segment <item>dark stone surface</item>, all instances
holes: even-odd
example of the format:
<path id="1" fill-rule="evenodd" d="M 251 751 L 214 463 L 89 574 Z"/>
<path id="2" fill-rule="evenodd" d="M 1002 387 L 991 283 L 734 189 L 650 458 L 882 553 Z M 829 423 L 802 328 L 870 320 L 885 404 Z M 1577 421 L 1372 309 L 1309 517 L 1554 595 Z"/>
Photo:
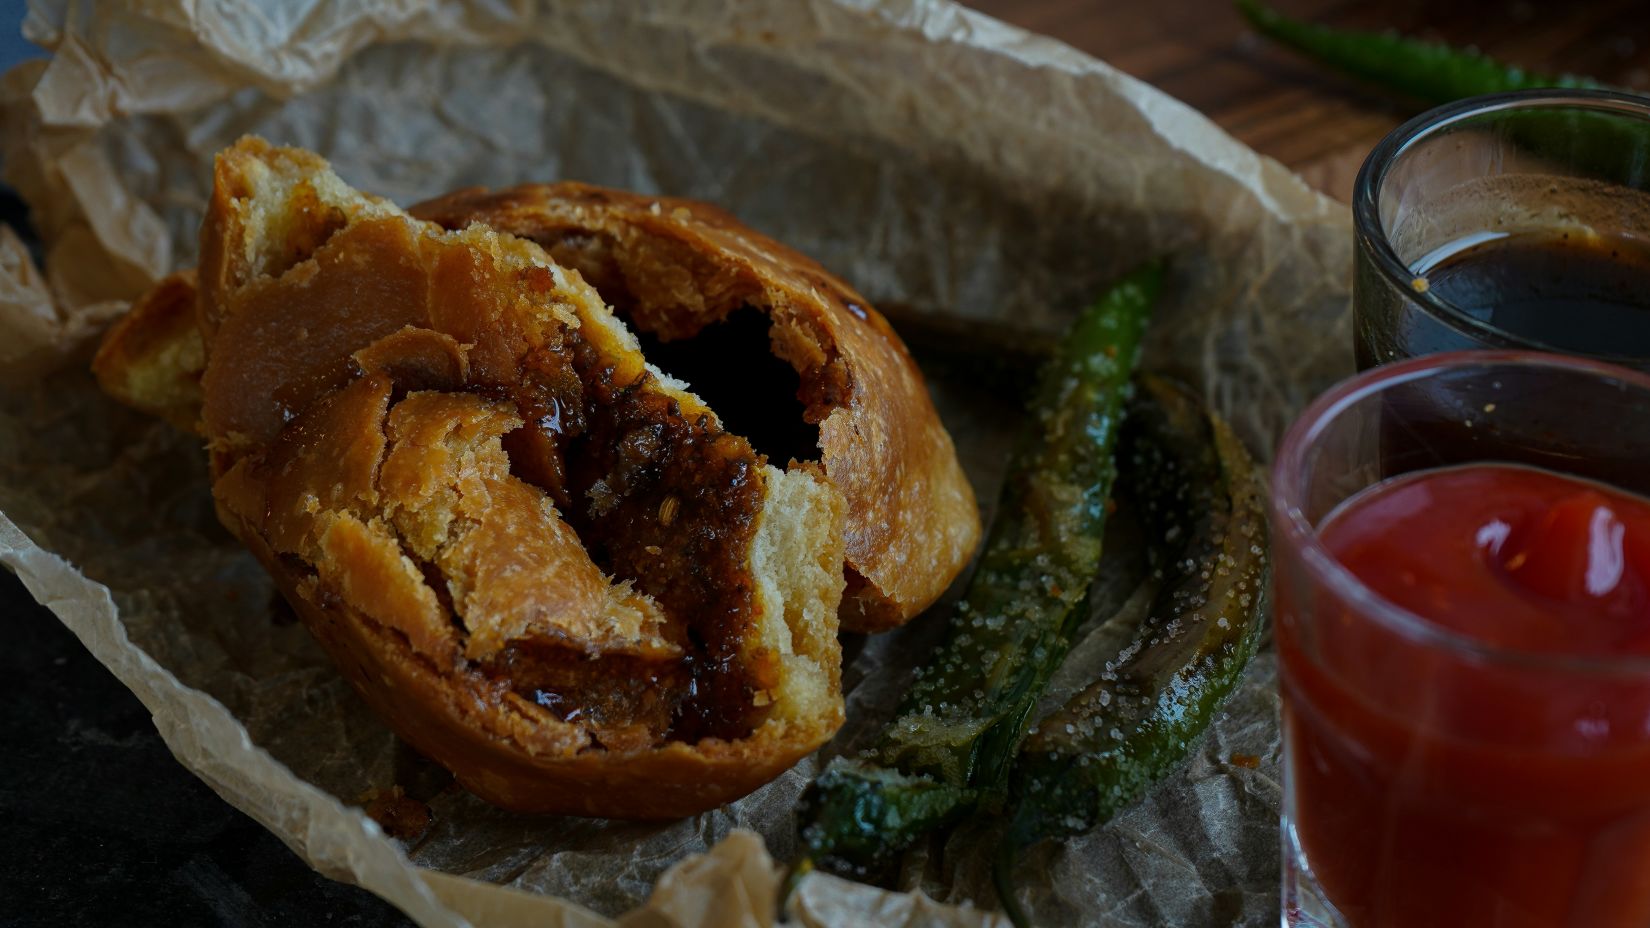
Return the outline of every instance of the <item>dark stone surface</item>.
<path id="1" fill-rule="evenodd" d="M 315 873 L 265 829 L 223 801 L 170 755 L 141 703 L 92 657 L 66 627 L 33 600 L 13 574 L 0 568 L 0 626 L 7 630 L 0 654 L 0 858 L 0 926 L 133 926 L 356 926 L 360 928 L 412 925 L 407 918 L 366 891 L 329 880 Z"/>
<path id="2" fill-rule="evenodd" d="M 411 926 L 411 921 L 371 893 L 321 877 L 261 826 L 225 802 L 173 758 L 152 723 L 149 713 L 10 572 L 0 567 L 0 626 L 6 633 L 0 652 L 0 928 L 61 928 L 239 926 Z M 30 238 L 24 207 L 11 191 L 0 186 L 0 219 Z"/>

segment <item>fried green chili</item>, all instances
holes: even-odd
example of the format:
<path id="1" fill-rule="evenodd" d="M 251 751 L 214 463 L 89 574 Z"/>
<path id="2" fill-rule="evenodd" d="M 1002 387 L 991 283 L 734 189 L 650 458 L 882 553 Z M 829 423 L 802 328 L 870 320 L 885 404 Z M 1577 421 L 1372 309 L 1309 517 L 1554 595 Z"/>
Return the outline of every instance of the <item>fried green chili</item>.
<path id="1" fill-rule="evenodd" d="M 970 810 L 983 797 L 1000 795 L 1037 698 L 1064 656 L 1100 557 L 1101 540 L 1116 472 L 1114 450 L 1142 334 L 1162 284 L 1162 264 L 1151 263 L 1130 273 L 1080 316 L 1043 369 L 980 562 L 936 652 L 922 668 L 877 744 L 858 758 L 833 761 L 801 801 L 803 857 L 799 870 L 818 864 L 860 876 L 884 866 L 920 836 Z"/>
<path id="2" fill-rule="evenodd" d="M 1157 587 L 1151 606 L 1132 638 L 1096 681 L 1042 721 L 1025 740 L 1011 780 L 1009 828 L 996 860 L 995 877 L 1004 907 L 1018 926 L 1029 924 L 1014 895 L 1011 865 L 1022 849 L 1041 839 L 1082 833 L 1109 819 L 1180 762 L 1235 687 L 1260 638 L 1267 543 L 1261 484 L 1252 460 L 1227 426 L 1189 393 L 1163 380 L 1145 377 L 1130 411 L 1121 457 L 1122 484 L 1137 506 Z"/>

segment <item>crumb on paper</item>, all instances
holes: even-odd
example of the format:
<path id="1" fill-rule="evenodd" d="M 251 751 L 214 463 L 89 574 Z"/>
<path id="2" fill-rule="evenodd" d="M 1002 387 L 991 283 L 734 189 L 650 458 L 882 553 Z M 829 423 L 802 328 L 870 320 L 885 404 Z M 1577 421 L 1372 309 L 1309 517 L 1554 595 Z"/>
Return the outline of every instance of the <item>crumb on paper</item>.
<path id="1" fill-rule="evenodd" d="M 394 785 L 386 790 L 376 789 L 370 790 L 361 797 L 365 813 L 391 837 L 410 842 L 423 835 L 429 828 L 432 818 L 431 810 L 425 803 L 407 796 L 400 785 Z"/>

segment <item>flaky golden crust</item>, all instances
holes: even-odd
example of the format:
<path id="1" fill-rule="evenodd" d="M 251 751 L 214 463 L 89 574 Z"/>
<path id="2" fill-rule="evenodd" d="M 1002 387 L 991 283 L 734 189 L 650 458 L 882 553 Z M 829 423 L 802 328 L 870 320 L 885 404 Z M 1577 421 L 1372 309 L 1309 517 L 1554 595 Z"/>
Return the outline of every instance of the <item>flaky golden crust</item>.
<path id="1" fill-rule="evenodd" d="M 980 525 L 975 499 L 914 362 L 887 322 L 862 296 L 807 257 L 744 226 L 721 210 L 695 201 L 645 196 L 574 183 L 526 185 L 496 191 L 462 190 L 409 208 L 412 214 L 455 230 L 476 222 L 540 243 L 560 265 L 578 269 L 633 326 L 667 340 L 686 339 L 744 307 L 758 308 L 770 318 L 772 351 L 798 371 L 807 419 L 818 426 L 818 446 L 825 473 L 846 499 L 848 591 L 841 614 L 843 628 L 877 632 L 900 624 L 929 606 L 966 565 L 979 539 Z"/>
<path id="2" fill-rule="evenodd" d="M 199 426 L 208 443 L 214 496 L 222 522 L 256 555 L 348 678 L 401 737 L 443 764 L 479 796 L 516 810 L 648 820 L 694 814 L 744 795 L 822 744 L 842 722 L 836 616 L 844 583 L 840 494 L 805 469 L 777 471 L 698 400 L 650 371 L 635 341 L 582 279 L 552 263 L 536 245 L 478 227 L 450 233 L 345 187 L 316 156 L 248 139 L 219 155 L 203 240 L 197 327 L 206 352 Z"/>
<path id="3" fill-rule="evenodd" d="M 201 405 L 200 375 L 205 363 L 203 342 L 196 327 L 197 272 L 190 270 L 164 277 L 106 331 L 91 368 L 103 391 L 126 404 L 163 419 L 185 431 L 195 430 Z"/>

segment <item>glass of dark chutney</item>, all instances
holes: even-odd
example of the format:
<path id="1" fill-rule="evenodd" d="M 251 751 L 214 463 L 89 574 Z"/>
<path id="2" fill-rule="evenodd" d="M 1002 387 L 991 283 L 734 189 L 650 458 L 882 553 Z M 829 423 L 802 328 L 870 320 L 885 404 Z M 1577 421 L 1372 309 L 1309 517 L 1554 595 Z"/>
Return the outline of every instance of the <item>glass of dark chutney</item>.
<path id="1" fill-rule="evenodd" d="M 1357 245 L 1354 289 L 1355 347 L 1359 369 L 1439 351 L 1474 348 L 1533 349 L 1590 357 L 1650 371 L 1650 97 L 1598 91 L 1538 90 L 1471 98 L 1431 110 L 1396 129 L 1371 152 L 1355 184 L 1353 207 Z"/>

